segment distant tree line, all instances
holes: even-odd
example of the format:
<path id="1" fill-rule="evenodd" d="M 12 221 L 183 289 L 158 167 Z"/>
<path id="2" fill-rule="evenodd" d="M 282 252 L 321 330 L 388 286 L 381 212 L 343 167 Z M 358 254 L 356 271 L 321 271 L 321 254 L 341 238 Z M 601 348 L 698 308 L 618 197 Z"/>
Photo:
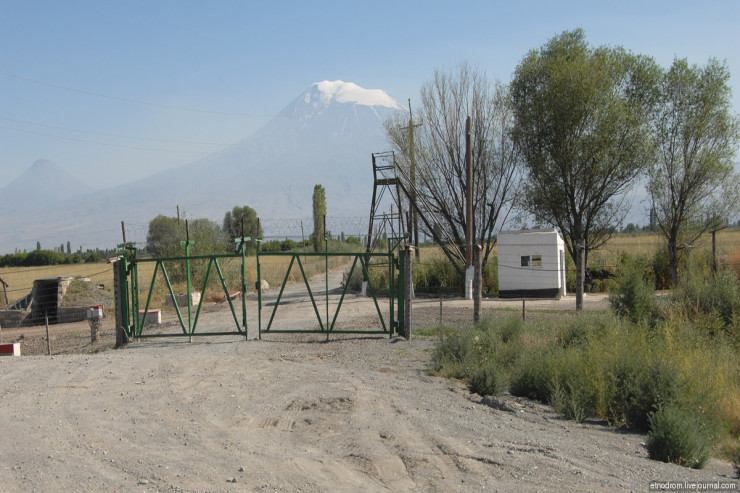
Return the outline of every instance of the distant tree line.
<path id="1" fill-rule="evenodd" d="M 90 263 L 102 261 L 103 255 L 99 250 L 95 251 L 77 252 L 73 254 L 67 254 L 57 251 L 37 249 L 30 252 L 17 252 L 0 256 L 0 267 L 22 267 L 43 266 L 69 264 Z"/>
<path id="2" fill-rule="evenodd" d="M 159 215 L 150 221 L 147 236 L 146 253 L 159 257 L 176 257 L 185 255 L 184 243 L 189 232 L 189 238 L 192 243 L 190 247 L 190 255 L 200 255 L 238 252 L 241 237 L 245 239 L 246 251 L 249 255 L 255 252 L 258 244 L 255 240 L 262 238 L 263 233 L 255 210 L 244 204 L 226 212 L 221 224 L 205 218 L 188 219 L 186 228 L 186 219 Z M 315 250 L 317 245 L 316 237 L 321 238 L 321 250 L 323 250 L 323 237 L 356 246 L 361 246 L 361 239 L 341 233 L 338 238 L 333 239 L 330 231 L 323 232 L 323 216 L 325 212 L 325 197 L 323 187 L 317 185 L 314 191 L 314 203 L 317 217 L 321 218 L 318 225 L 308 239 L 297 241 L 288 238 L 281 240 L 275 239 L 261 243 L 260 250 L 266 252 L 292 251 L 298 249 Z"/>

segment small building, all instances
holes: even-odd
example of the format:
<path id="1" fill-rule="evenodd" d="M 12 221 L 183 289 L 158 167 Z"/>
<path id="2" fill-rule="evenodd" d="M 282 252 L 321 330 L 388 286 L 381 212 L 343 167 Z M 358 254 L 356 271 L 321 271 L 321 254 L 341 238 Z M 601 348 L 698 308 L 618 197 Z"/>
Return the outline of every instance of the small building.
<path id="1" fill-rule="evenodd" d="M 563 239 L 555 229 L 508 231 L 499 233 L 497 241 L 498 249 L 498 270 L 499 298 L 559 298 L 566 294 L 565 247 Z"/>

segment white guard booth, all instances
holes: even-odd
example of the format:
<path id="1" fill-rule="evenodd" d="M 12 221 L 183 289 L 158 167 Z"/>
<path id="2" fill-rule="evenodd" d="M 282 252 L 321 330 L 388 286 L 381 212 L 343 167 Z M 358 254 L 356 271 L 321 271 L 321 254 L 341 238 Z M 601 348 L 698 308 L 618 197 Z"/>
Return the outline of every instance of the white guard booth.
<path id="1" fill-rule="evenodd" d="M 564 241 L 556 229 L 539 229 L 535 230 L 507 231 L 499 233 L 497 242 L 498 248 L 498 270 L 499 298 L 559 298 L 566 294 L 565 254 Z"/>

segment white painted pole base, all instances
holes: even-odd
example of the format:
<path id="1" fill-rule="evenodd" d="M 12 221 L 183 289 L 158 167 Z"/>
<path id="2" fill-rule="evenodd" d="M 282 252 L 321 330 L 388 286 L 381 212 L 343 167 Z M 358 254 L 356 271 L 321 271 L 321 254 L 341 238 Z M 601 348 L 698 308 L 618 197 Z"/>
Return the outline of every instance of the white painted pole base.
<path id="1" fill-rule="evenodd" d="M 367 296 L 367 281 L 363 281 L 362 283 L 361 290 L 361 296 Z"/>
<path id="2" fill-rule="evenodd" d="M 465 300 L 473 300 L 473 288 L 474 270 L 474 266 L 471 266 L 466 269 L 465 276 Z"/>

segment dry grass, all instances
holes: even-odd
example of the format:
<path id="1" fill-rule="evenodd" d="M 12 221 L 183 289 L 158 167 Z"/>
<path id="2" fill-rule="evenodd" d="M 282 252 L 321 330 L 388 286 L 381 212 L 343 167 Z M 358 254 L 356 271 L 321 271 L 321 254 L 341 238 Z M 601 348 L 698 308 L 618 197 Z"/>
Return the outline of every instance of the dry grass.
<path id="1" fill-rule="evenodd" d="M 652 256 L 660 249 L 665 248 L 665 238 L 659 234 L 648 234 L 632 235 L 620 234 L 614 236 L 601 248 L 591 253 L 590 260 L 595 264 L 612 265 L 616 264 L 620 254 L 628 251 L 631 255 Z M 716 250 L 720 263 L 731 266 L 740 274 L 740 229 L 727 229 L 717 232 L 716 237 Z M 420 248 L 420 257 L 422 262 L 438 258 L 446 258 L 439 246 L 425 246 Z M 698 252 L 711 256 L 711 234 L 706 234 L 693 244 L 693 252 Z M 498 253 L 495 246 L 491 255 Z"/>
<path id="2" fill-rule="evenodd" d="M 32 291 L 34 280 L 51 277 L 89 277 L 94 284 L 103 284 L 105 290 L 113 291 L 113 275 L 112 264 L 98 263 L 86 263 L 38 267 L 17 268 L 19 267 L 0 268 L 0 277 L 8 284 L 7 291 L 8 299 L 10 303 L 26 296 Z M 4 294 L 0 290 L 0 307 L 5 306 L 6 302 Z"/>
<path id="3" fill-rule="evenodd" d="M 106 291 L 113 291 L 113 264 L 97 263 L 90 264 L 72 264 L 40 267 L 14 268 L 0 268 L 0 277 L 8 284 L 7 291 L 8 299 L 11 304 L 15 301 L 24 297 L 32 291 L 34 280 L 51 277 L 89 277 L 93 283 L 103 285 Z M 278 286 L 283 280 L 291 257 L 261 256 L 262 278 L 267 280 L 272 286 Z M 226 258 L 218 260 L 230 292 L 238 290 L 241 283 L 241 262 L 239 258 Z M 137 265 L 141 296 L 146 296 L 150 286 L 155 266 L 155 262 L 141 262 Z M 302 257 L 302 262 L 307 276 L 312 276 L 324 271 L 325 267 L 324 259 L 317 257 Z M 246 259 L 245 275 L 249 289 L 254 289 L 257 276 L 256 256 L 251 256 Z M 209 293 L 223 294 L 215 269 L 213 267 L 207 289 Z M 160 270 L 155 285 L 155 292 L 160 292 L 163 304 L 164 294 L 168 293 Z M 348 257 L 330 257 L 329 262 L 329 269 L 337 268 L 352 259 Z M 301 274 L 298 265 L 294 263 L 287 281 L 301 280 Z M 202 289 L 203 277 L 193 276 L 193 291 Z M 205 270 L 205 260 L 194 260 L 191 265 L 194 271 L 198 269 Z M 186 282 L 173 284 L 173 288 L 177 294 L 186 291 Z M 6 306 L 4 294 L 0 290 L 0 307 Z"/>

